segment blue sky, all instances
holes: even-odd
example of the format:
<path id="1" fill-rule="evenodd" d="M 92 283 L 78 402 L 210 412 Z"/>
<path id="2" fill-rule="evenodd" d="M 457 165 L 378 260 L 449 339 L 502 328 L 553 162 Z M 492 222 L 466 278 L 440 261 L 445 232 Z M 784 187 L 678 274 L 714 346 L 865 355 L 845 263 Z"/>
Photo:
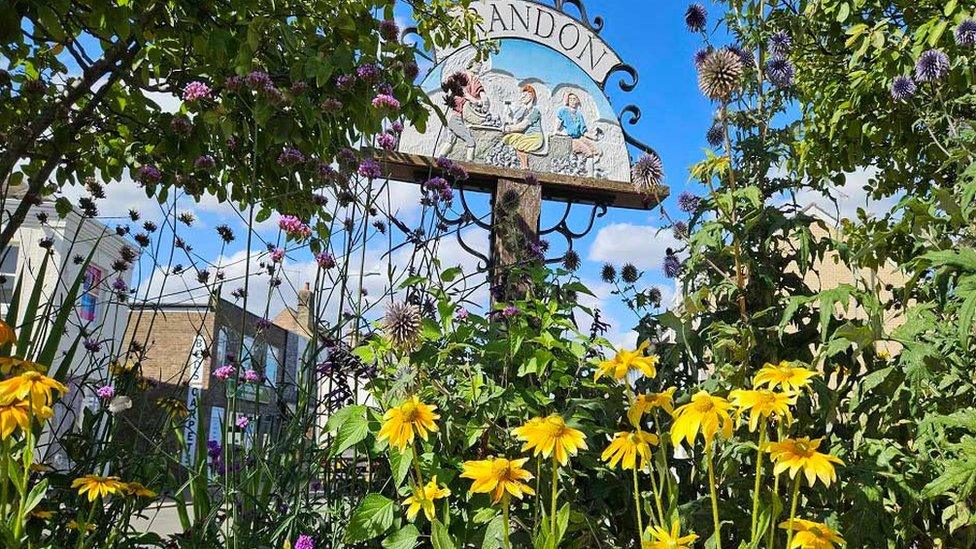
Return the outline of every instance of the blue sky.
<path id="1" fill-rule="evenodd" d="M 656 149 L 663 159 L 672 197 L 664 205 L 676 216 L 675 198 L 683 190 L 699 191 L 687 183 L 688 168 L 702 156 L 705 131 L 711 123 L 712 106 L 698 91 L 691 57 L 700 46 L 699 37 L 685 31 L 683 20 L 686 3 L 591 0 L 585 3 L 591 18 L 598 14 L 606 20 L 601 35 L 625 61 L 636 67 L 641 79 L 635 92 L 622 92 L 614 76 L 606 89 L 617 111 L 627 104 L 636 104 L 644 114 L 638 125 L 628 128 L 634 136 Z M 597 222 L 590 234 L 575 244 L 585 262 L 580 274 L 599 297 L 587 303 L 601 307 L 614 326 L 610 338 L 621 343 L 632 342 L 631 328 L 638 320 L 609 294 L 610 288 L 598 280 L 603 262 L 613 262 L 618 268 L 628 260 L 647 272 L 641 282 L 660 286 L 666 297 L 673 296 L 674 283 L 661 275 L 660 264 L 665 248 L 676 245 L 669 230 L 657 231 L 665 225 L 658 211 L 638 211 L 614 209 Z M 198 204 L 183 200 L 179 207 L 193 212 L 197 219 L 193 227 L 177 226 L 178 235 L 191 244 L 197 260 L 217 263 L 220 250 L 213 228 L 225 222 L 233 227 L 238 235 L 244 233 L 240 213 L 209 198 Z M 131 184 L 110 185 L 108 200 L 101 205 L 105 223 L 112 225 L 128 221 L 120 218 L 131 206 L 140 210 L 145 218 L 161 218 L 159 208 Z M 277 292 L 272 309 L 294 304 L 294 290 L 312 277 L 315 269 L 307 250 L 295 250 L 286 258 L 283 291 Z M 228 293 L 242 274 L 245 255 L 242 238 L 226 249 L 220 262 L 235 282 L 226 284 Z M 391 186 L 393 204 L 408 223 L 417 219 L 418 211 L 411 206 L 416 188 L 408 185 Z M 169 277 L 162 294 L 177 296 L 195 283 L 186 277 Z M 276 242 L 278 232 L 271 221 L 258 230 L 254 249 L 263 249 L 263 242 Z M 542 226 L 546 226 L 561 215 L 563 206 L 556 204 L 544 207 Z M 570 218 L 571 227 L 578 229 L 585 225 L 590 213 L 582 206 Z M 143 280 L 143 291 L 152 275 L 151 265 L 144 263 L 137 276 Z M 382 257 L 367 258 L 367 271 L 382 271 Z M 445 262 L 465 262 L 459 250 L 446 252 Z M 174 108 L 179 104 L 171 98 L 158 98 L 165 108 Z M 77 197 L 84 193 L 74 188 L 65 193 Z M 153 286 L 148 298 L 157 296 L 160 288 Z M 177 257 L 173 262 L 188 264 L 190 259 Z M 162 235 L 170 238 L 169 228 L 163 227 Z M 256 262 L 263 258 L 252 260 L 252 273 Z M 132 224 L 134 234 L 140 224 Z M 381 277 L 371 277 L 378 285 Z"/>

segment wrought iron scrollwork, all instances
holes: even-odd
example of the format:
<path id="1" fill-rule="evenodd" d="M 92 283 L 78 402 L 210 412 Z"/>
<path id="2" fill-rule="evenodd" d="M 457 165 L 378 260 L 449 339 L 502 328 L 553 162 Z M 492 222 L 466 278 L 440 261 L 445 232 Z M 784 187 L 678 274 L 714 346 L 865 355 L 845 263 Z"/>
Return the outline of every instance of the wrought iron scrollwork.
<path id="1" fill-rule="evenodd" d="M 416 37 L 421 38 L 419 34 L 417 26 L 407 26 L 401 30 L 399 39 L 402 44 L 413 48 L 416 53 L 425 59 L 433 63 L 435 60 L 427 51 L 419 41 L 415 40 L 408 42 L 407 38 L 412 35 Z"/>
<path id="2" fill-rule="evenodd" d="M 634 126 L 642 119 L 642 113 L 640 108 L 635 105 L 631 104 L 624 107 L 618 115 L 618 120 L 626 142 L 641 151 L 648 154 L 657 154 L 653 148 L 636 138 L 628 131 L 627 126 Z M 625 115 L 628 118 L 625 120 Z"/>
<path id="3" fill-rule="evenodd" d="M 547 258 L 546 263 L 553 264 L 563 262 L 568 253 L 574 250 L 574 241 L 580 239 L 587 235 L 592 229 L 595 223 L 596 219 L 604 217 L 608 213 L 608 208 L 607 204 L 599 202 L 592 204 L 588 222 L 582 231 L 575 231 L 570 228 L 567 221 L 575 203 L 569 200 L 561 218 L 556 224 L 549 228 L 540 230 L 539 234 L 540 238 L 557 233 L 561 235 L 566 239 L 567 245 L 567 252 L 561 256 L 552 258 Z"/>
<path id="4" fill-rule="evenodd" d="M 561 12 L 573 18 L 598 35 L 602 31 L 605 23 L 603 18 L 599 16 L 594 17 L 591 24 L 585 7 L 582 0 L 554 0 L 554 7 Z M 579 13 L 579 18 L 574 17 L 566 11 L 565 6 L 567 4 L 575 7 Z"/>
<path id="5" fill-rule="evenodd" d="M 469 224 L 491 232 L 491 224 L 478 217 L 471 209 L 465 196 L 464 186 L 458 184 L 455 188 L 461 205 L 461 213 L 453 217 L 446 209 L 439 207 L 434 208 L 435 214 L 440 222 L 449 228 L 452 228 L 459 246 L 464 250 L 479 260 L 478 272 L 488 272 L 491 267 L 491 259 L 465 242 L 461 231 Z"/>
<path id="6" fill-rule="evenodd" d="M 605 90 L 607 84 L 610 80 L 612 75 L 619 72 L 625 74 L 630 77 L 629 81 L 622 78 L 619 81 L 619 87 L 626 92 L 630 92 L 636 89 L 639 81 L 639 75 L 636 69 L 629 64 L 621 63 L 611 68 L 600 87 Z"/>

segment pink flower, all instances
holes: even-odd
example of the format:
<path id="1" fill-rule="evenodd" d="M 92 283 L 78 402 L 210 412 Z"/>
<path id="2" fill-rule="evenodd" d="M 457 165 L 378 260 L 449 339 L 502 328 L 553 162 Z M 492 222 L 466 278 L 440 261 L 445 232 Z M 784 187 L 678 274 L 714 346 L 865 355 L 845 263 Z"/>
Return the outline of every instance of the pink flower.
<path id="1" fill-rule="evenodd" d="M 371 179 L 376 179 L 382 177 L 382 170 L 380 165 L 375 160 L 367 158 L 360 163 L 357 172 L 363 177 Z"/>
<path id="2" fill-rule="evenodd" d="M 287 235 L 297 238 L 305 238 L 311 235 L 311 229 L 306 224 L 296 217 L 291 215 L 284 215 L 279 220 L 279 228 L 286 232 Z"/>
<path id="3" fill-rule="evenodd" d="M 321 268 L 325 269 L 329 269 L 334 268 L 336 264 L 335 260 L 332 255 L 327 252 L 322 252 L 315 255 L 316 261 Z"/>
<path id="4" fill-rule="evenodd" d="M 230 365 L 225 365 L 218 368 L 214 371 L 214 376 L 222 380 L 226 380 L 230 378 L 234 375 L 235 371 L 234 366 Z"/>
<path id="5" fill-rule="evenodd" d="M 280 248 L 276 248 L 270 252 L 270 257 L 272 261 L 276 263 L 281 262 L 285 255 L 285 249 L 278 247 Z"/>
<path id="6" fill-rule="evenodd" d="M 389 133 L 381 133 L 377 138 L 377 142 L 381 148 L 388 151 L 392 151 L 396 147 L 397 141 L 393 135 Z"/>
<path id="7" fill-rule="evenodd" d="M 246 428 L 249 424 L 249 418 L 243 415 L 238 417 L 235 423 L 238 428 L 242 429 Z"/>
<path id="8" fill-rule="evenodd" d="M 183 91 L 183 100 L 187 102 L 194 102 L 201 99 L 207 99 L 210 97 L 211 91 L 210 87 L 203 83 L 198 81 L 193 81 L 186 86 Z"/>
<path id="9" fill-rule="evenodd" d="M 248 382 L 256 382 L 260 380 L 260 375 L 255 371 L 251 369 L 244 372 L 244 380 Z"/>
<path id="10" fill-rule="evenodd" d="M 96 393 L 99 398 L 104 400 L 108 400 L 113 398 L 115 394 L 114 387 L 109 385 L 105 385 L 97 389 Z"/>
<path id="11" fill-rule="evenodd" d="M 376 108 L 387 108 L 393 111 L 398 111 L 401 106 L 400 102 L 393 96 L 386 94 L 378 94 L 372 101 L 372 105 Z"/>
<path id="12" fill-rule="evenodd" d="M 314 541 L 309 535 L 301 534 L 296 540 L 293 546 L 294 549 L 315 549 Z"/>
<path id="13" fill-rule="evenodd" d="M 468 310 L 464 308 L 459 308 L 455 313 L 455 318 L 458 320 L 462 321 L 468 318 L 469 314 Z"/>

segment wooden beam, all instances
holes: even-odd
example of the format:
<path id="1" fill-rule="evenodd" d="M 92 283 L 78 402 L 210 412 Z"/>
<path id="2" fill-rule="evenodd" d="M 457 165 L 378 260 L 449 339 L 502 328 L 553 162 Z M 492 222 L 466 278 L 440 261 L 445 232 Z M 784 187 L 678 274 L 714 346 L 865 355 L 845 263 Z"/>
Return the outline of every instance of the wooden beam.
<path id="1" fill-rule="evenodd" d="M 670 195 L 668 186 L 661 186 L 649 196 L 636 191 L 630 183 L 594 178 L 532 172 L 542 187 L 541 196 L 542 200 L 569 201 L 587 204 L 601 204 L 611 207 L 644 210 L 652 209 Z M 409 182 L 423 182 L 437 170 L 436 159 L 426 156 L 372 149 L 366 149 L 382 166 L 391 179 Z M 465 188 L 492 192 L 499 180 L 524 181 L 527 173 L 523 170 L 497 167 L 478 163 L 454 161 L 468 172 L 470 178 L 464 182 Z"/>

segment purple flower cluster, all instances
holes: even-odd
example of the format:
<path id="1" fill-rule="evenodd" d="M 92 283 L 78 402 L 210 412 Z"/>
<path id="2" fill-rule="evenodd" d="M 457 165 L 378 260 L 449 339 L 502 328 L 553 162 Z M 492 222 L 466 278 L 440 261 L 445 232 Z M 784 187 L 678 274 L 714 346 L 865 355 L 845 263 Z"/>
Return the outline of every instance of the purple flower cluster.
<path id="1" fill-rule="evenodd" d="M 216 166 L 216 162 L 213 156 L 206 154 L 198 157 L 194 164 L 195 168 L 199 170 L 211 170 Z"/>
<path id="2" fill-rule="evenodd" d="M 377 81 L 381 74 L 380 68 L 375 64 L 369 62 L 358 67 L 356 71 L 356 76 L 363 81 L 370 83 Z"/>
<path id="3" fill-rule="evenodd" d="M 303 222 L 295 216 L 289 215 L 284 215 L 279 220 L 279 228 L 285 232 L 289 236 L 299 238 L 305 238 L 311 235 L 311 229 Z"/>
<path id="4" fill-rule="evenodd" d="M 424 183 L 423 187 L 432 194 L 435 200 L 440 200 L 446 202 L 450 202 L 453 198 L 453 190 L 448 181 L 442 177 L 434 177 Z"/>
<path id="5" fill-rule="evenodd" d="M 245 429 L 249 424 L 250 421 L 247 415 L 241 415 L 236 419 L 235 424 L 237 428 L 241 429 Z"/>
<path id="6" fill-rule="evenodd" d="M 239 287 L 231 292 L 231 296 L 237 299 L 243 299 L 247 296 L 247 292 L 245 288 Z"/>
<path id="7" fill-rule="evenodd" d="M 390 129 L 392 133 L 400 135 L 404 130 L 404 124 L 400 121 L 394 121 L 392 124 Z"/>
<path id="8" fill-rule="evenodd" d="M 378 162 L 370 158 L 366 158 L 359 165 L 357 171 L 360 176 L 370 179 L 376 179 L 382 177 L 382 169 Z"/>
<path id="9" fill-rule="evenodd" d="M 293 547 L 295 549 L 315 549 L 314 541 L 312 537 L 304 534 L 301 534 L 296 540 Z"/>
<path id="10" fill-rule="evenodd" d="M 400 34 L 400 30 L 399 27 L 394 20 L 387 19 L 381 22 L 379 26 L 379 31 L 382 38 L 387 41 L 394 41 L 398 39 Z"/>
<path id="11" fill-rule="evenodd" d="M 463 321 L 467 319 L 470 314 L 468 310 L 462 307 L 456 310 L 455 315 L 455 319 L 459 321 Z"/>
<path id="12" fill-rule="evenodd" d="M 136 181 L 145 184 L 154 184 L 159 182 L 162 178 L 162 174 L 156 166 L 150 164 L 146 164 L 139 167 L 136 173 Z"/>
<path id="13" fill-rule="evenodd" d="M 406 79 L 411 82 L 415 80 L 419 74 L 420 70 L 419 65 L 413 61 L 409 61 L 403 65 L 403 72 Z"/>
<path id="14" fill-rule="evenodd" d="M 302 162 L 306 159 L 305 158 L 302 152 L 296 148 L 292 147 L 285 147 L 278 157 L 276 162 L 281 166 L 292 166 Z"/>
<path id="15" fill-rule="evenodd" d="M 316 262 L 321 268 L 326 269 L 331 269 L 335 267 L 336 263 L 334 257 L 330 253 L 326 252 L 321 252 L 317 254 L 316 253 L 315 258 Z"/>
<path id="16" fill-rule="evenodd" d="M 204 83 L 197 81 L 193 81 L 186 86 L 183 91 L 182 97 L 185 102 L 193 102 L 204 99 L 209 99 L 212 91 L 210 87 Z"/>
<path id="17" fill-rule="evenodd" d="M 513 305 L 509 305 L 503 309 L 501 313 L 504 318 L 511 318 L 517 316 L 520 312 L 519 308 Z"/>
<path id="18" fill-rule="evenodd" d="M 950 62 L 948 57 L 943 51 L 936 49 L 933 49 L 923 52 L 916 63 L 915 70 L 915 80 L 919 82 L 929 82 L 934 83 L 943 79 L 948 73 L 950 66 Z"/>
<path id="19" fill-rule="evenodd" d="M 235 372 L 235 366 L 227 364 L 219 367 L 213 371 L 213 375 L 219 379 L 226 380 L 234 376 Z"/>
<path id="20" fill-rule="evenodd" d="M 377 137 L 377 142 L 379 146 L 385 150 L 390 151 L 394 150 L 397 144 L 397 140 L 395 136 L 390 133 L 384 132 Z"/>
<path id="21" fill-rule="evenodd" d="M 354 87 L 356 83 L 356 79 L 355 75 L 345 74 L 336 77 L 335 82 L 337 87 L 343 90 L 349 90 Z"/>
<path id="22" fill-rule="evenodd" d="M 233 75 L 225 79 L 224 85 L 227 90 L 233 93 L 240 91 L 243 87 L 245 82 L 243 77 L 237 75 Z"/>
<path id="23" fill-rule="evenodd" d="M 339 100 L 335 98 L 327 98 L 320 103 L 320 108 L 323 112 L 327 113 L 332 114 L 338 113 L 343 108 L 343 103 Z"/>
<path id="24" fill-rule="evenodd" d="M 170 126 L 173 132 L 177 134 L 184 135 L 189 134 L 192 129 L 192 125 L 189 119 L 183 115 L 177 115 L 171 120 Z"/>
<path id="25" fill-rule="evenodd" d="M 692 214 L 698 211 L 701 204 L 701 197 L 686 191 L 679 194 L 678 201 L 679 209 L 686 213 Z"/>
<path id="26" fill-rule="evenodd" d="M 447 158 L 443 157 L 440 157 L 435 160 L 437 167 L 447 172 L 448 176 L 452 178 L 456 181 L 462 181 L 468 179 L 468 173 L 462 166 Z"/>
<path id="27" fill-rule="evenodd" d="M 115 395 L 115 391 L 113 386 L 109 385 L 105 385 L 97 389 L 96 393 L 99 398 L 103 400 L 108 400 L 112 399 Z"/>
<path id="28" fill-rule="evenodd" d="M 117 278 L 112 285 L 113 290 L 119 293 L 128 292 L 128 286 L 126 282 L 120 278 Z"/>
<path id="29" fill-rule="evenodd" d="M 252 89 L 257 90 L 264 90 L 273 87 L 273 83 L 270 77 L 265 71 L 255 70 L 249 73 L 245 79 L 246 84 Z"/>
<path id="30" fill-rule="evenodd" d="M 101 344 L 97 340 L 91 339 L 86 338 L 83 343 L 83 345 L 88 352 L 96 353 L 101 350 Z"/>
<path id="31" fill-rule="evenodd" d="M 243 379 L 247 382 L 256 382 L 260 381 L 260 375 L 256 371 L 252 369 L 247 369 L 243 375 Z"/>
<path id="32" fill-rule="evenodd" d="M 380 93 L 372 101 L 372 105 L 376 108 L 385 108 L 394 111 L 398 111 L 401 106 L 400 101 L 391 95 Z"/>

